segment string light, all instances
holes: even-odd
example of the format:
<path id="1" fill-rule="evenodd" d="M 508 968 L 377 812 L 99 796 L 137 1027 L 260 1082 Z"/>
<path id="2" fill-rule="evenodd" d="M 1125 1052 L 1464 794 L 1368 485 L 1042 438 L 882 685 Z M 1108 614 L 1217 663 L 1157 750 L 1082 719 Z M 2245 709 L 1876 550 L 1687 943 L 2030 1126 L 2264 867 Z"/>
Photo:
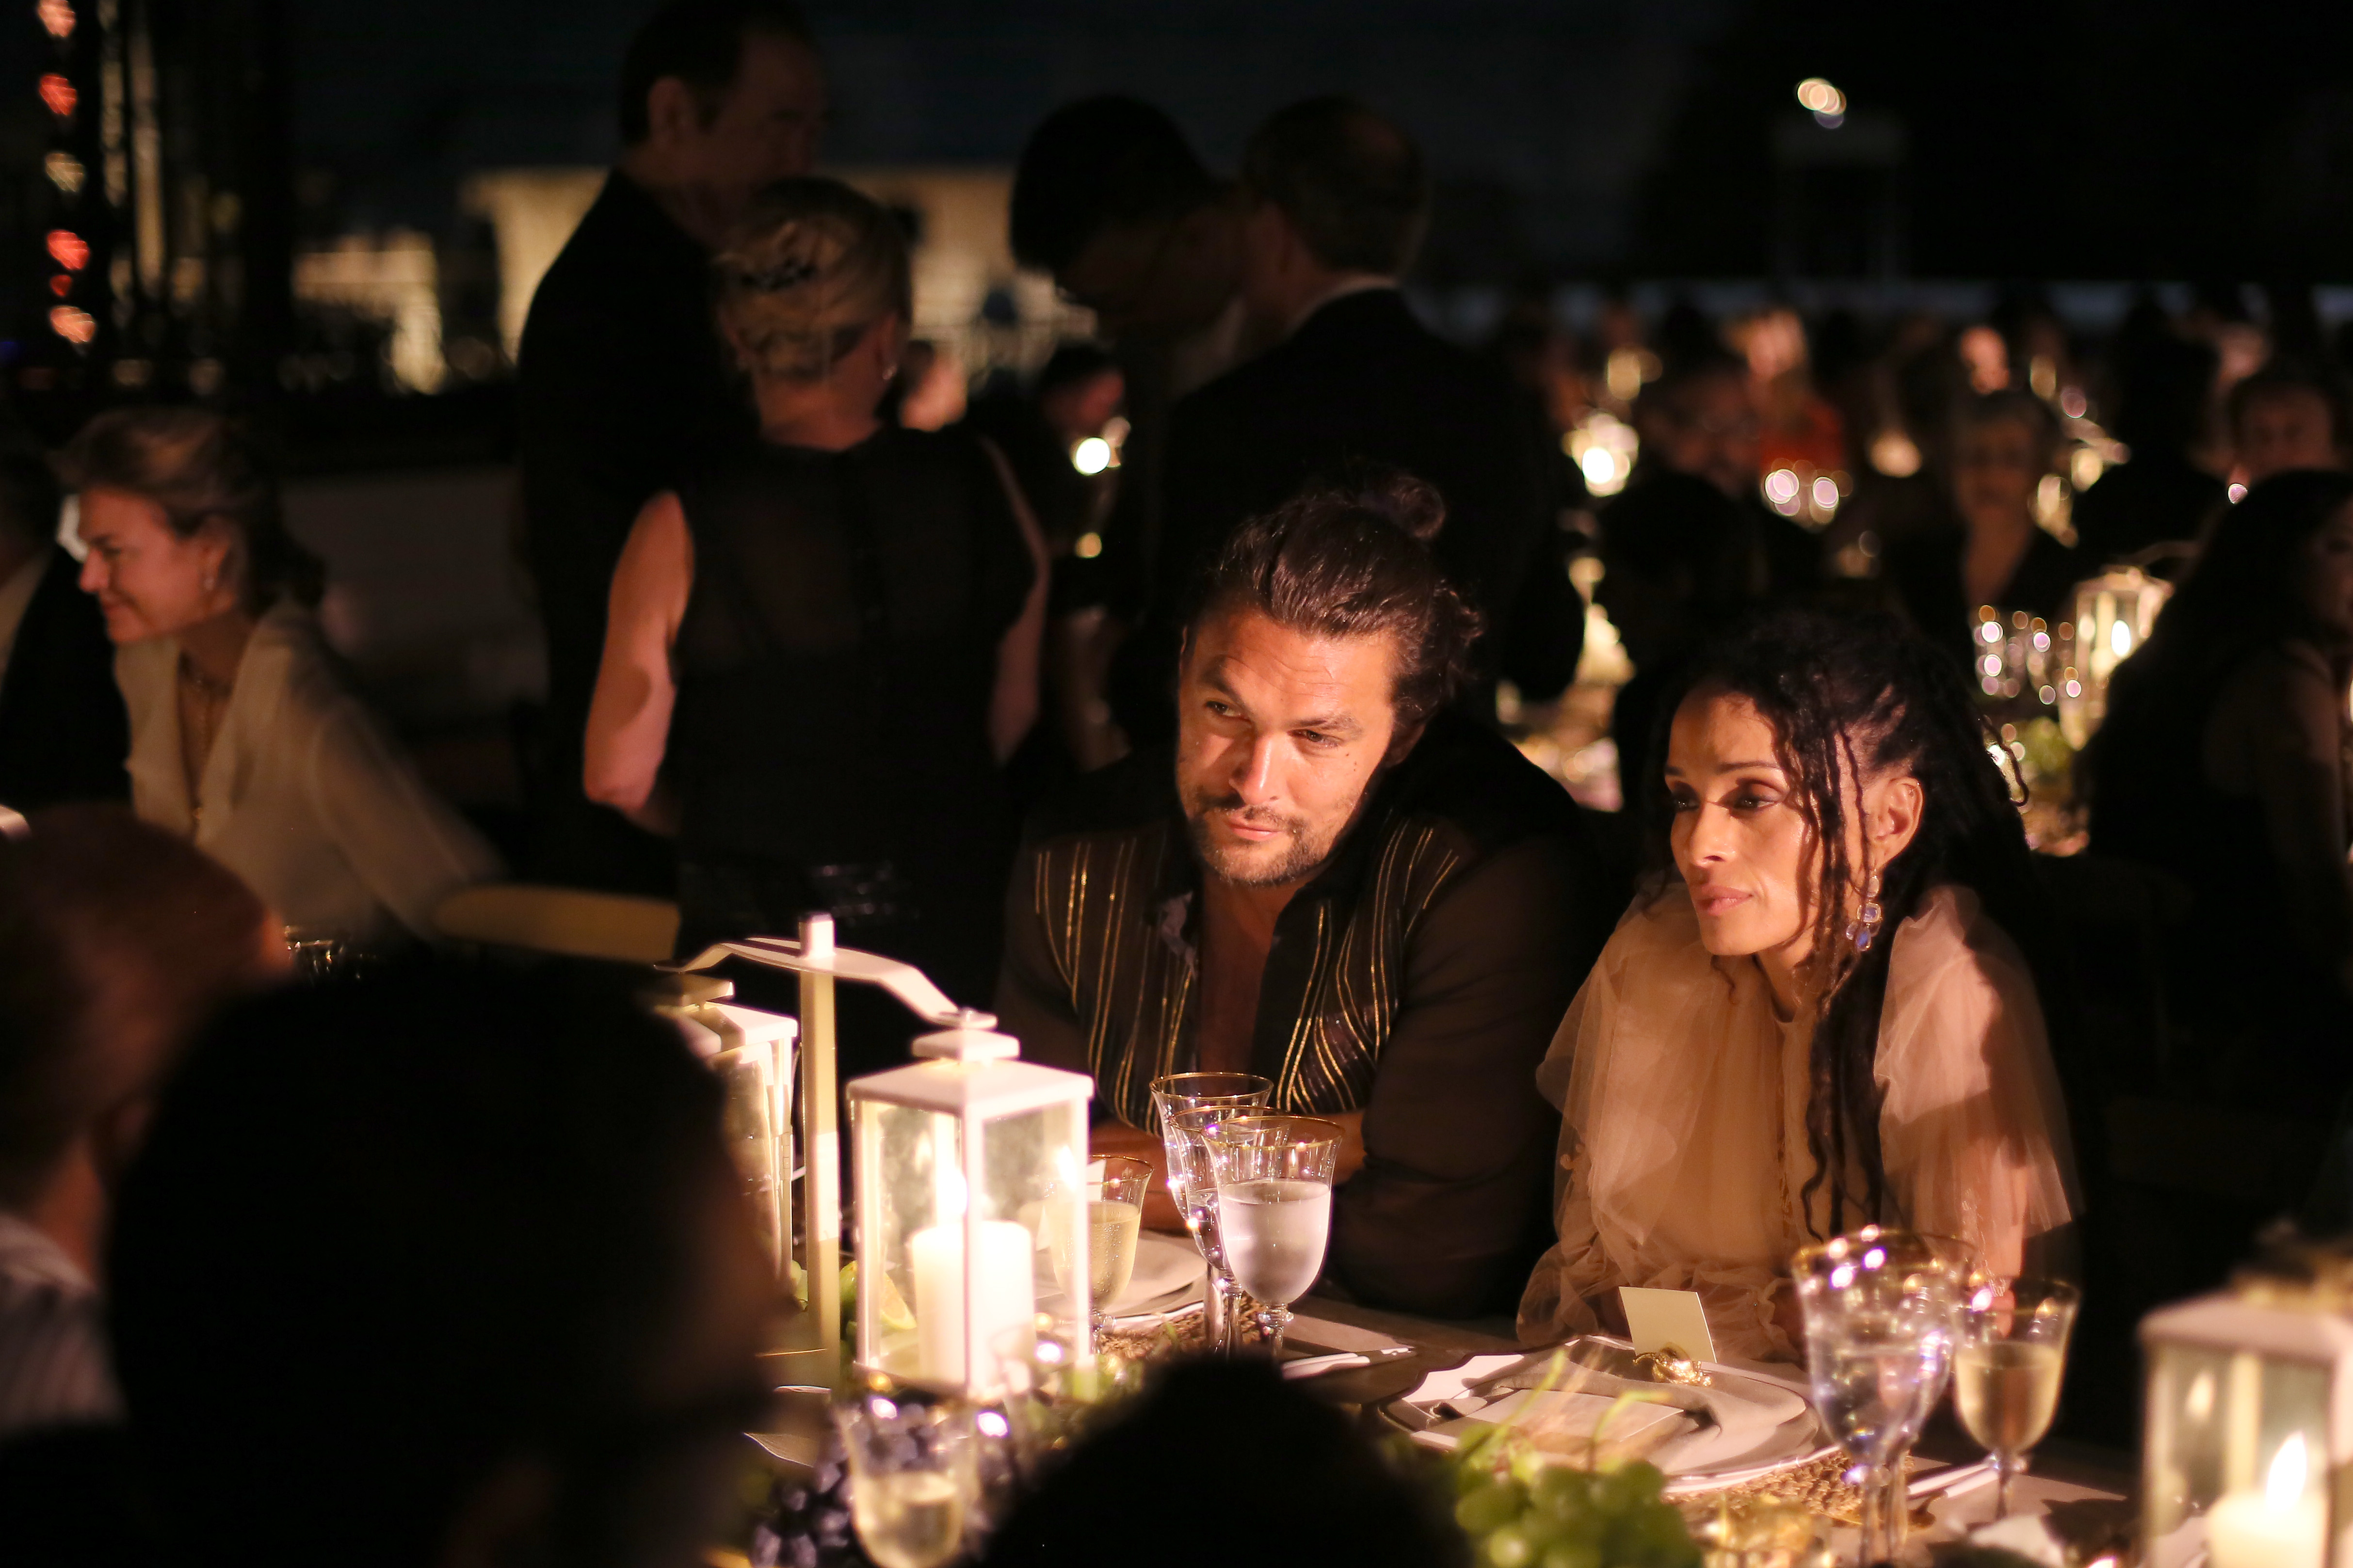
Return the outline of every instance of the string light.
<path id="1" fill-rule="evenodd" d="M 78 101 L 79 94 L 73 84 L 63 76 L 54 73 L 46 73 L 39 79 L 38 92 L 43 102 L 59 120 L 70 120 Z"/>
<path id="2" fill-rule="evenodd" d="M 68 0 L 38 0 L 37 14 L 43 26 L 51 37 L 61 41 L 69 37 L 76 26 L 76 16 Z"/>

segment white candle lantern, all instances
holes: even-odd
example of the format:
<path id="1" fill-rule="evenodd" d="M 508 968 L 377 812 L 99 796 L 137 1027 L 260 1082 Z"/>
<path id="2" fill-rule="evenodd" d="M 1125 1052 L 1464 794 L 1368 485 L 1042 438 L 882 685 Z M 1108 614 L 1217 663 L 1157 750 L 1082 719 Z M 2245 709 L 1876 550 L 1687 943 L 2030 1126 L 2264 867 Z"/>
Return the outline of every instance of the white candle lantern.
<path id="1" fill-rule="evenodd" d="M 855 1079 L 849 1085 L 859 1283 L 855 1355 L 861 1369 L 907 1382 L 982 1396 L 1002 1385 L 999 1363 L 1032 1331 L 1041 1301 L 1056 1299 L 1037 1287 L 1058 1250 L 1069 1258 L 1068 1278 L 1088 1279 L 1089 1217 L 1084 1180 L 1091 1082 L 1086 1077 L 1019 1061 L 1015 1040 L 989 1029 L 987 1015 L 968 1015 L 966 1023 L 915 1040 L 916 1064 Z M 1084 1346 L 1090 1302 L 1080 1298 L 1057 1313 L 1057 1328 Z"/>
<path id="2" fill-rule="evenodd" d="M 2145 1535 L 2149 1568 L 2184 1568 L 2202 1552 L 2214 1568 L 2353 1568 L 2353 1260 L 2311 1256 L 2287 1264 L 2295 1272 L 2250 1276 L 2227 1291 L 2155 1311 L 2140 1326 L 2148 1368 L 2143 1488 Z"/>
<path id="3" fill-rule="evenodd" d="M 2147 639 L 2173 586 L 2134 567 L 2116 567 L 2077 585 L 2071 595 L 2066 619 L 2056 631 L 2054 692 L 2062 731 L 2078 752 L 2086 744 L 2105 717 L 2109 682 L 2116 668 Z"/>

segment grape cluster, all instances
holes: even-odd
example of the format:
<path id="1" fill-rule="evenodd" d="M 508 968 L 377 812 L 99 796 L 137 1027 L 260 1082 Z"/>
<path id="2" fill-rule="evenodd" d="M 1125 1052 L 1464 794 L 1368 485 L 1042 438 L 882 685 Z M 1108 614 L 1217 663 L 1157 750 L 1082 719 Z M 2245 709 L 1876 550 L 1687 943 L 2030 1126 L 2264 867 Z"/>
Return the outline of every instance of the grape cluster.
<path id="1" fill-rule="evenodd" d="M 849 1500 L 847 1453 L 838 1434 L 827 1432 L 817 1465 L 807 1482 L 778 1479 L 772 1494 L 770 1516 L 754 1527 L 748 1556 L 756 1568 L 873 1568 L 854 1534 Z"/>
<path id="2" fill-rule="evenodd" d="M 1458 1468 L 1454 1518 L 1475 1546 L 1479 1568 L 1699 1568 L 1703 1557 L 1678 1510 L 1661 1498 L 1662 1474 L 1654 1466 L 1637 1461 L 1597 1473 L 1561 1467 L 1517 1465 L 1503 1472 L 1474 1462 Z"/>

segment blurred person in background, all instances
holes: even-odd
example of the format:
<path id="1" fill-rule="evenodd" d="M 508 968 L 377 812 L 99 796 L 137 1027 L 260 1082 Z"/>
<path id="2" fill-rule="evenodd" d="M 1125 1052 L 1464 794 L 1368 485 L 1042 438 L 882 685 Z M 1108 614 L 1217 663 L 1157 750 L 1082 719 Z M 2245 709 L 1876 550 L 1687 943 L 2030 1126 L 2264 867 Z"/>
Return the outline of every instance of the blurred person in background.
<path id="1" fill-rule="evenodd" d="M 2146 643 L 2116 670 L 2105 718 L 2084 760 L 2090 782 L 2092 849 L 2165 868 L 2189 886 L 2192 907 L 2168 976 L 2171 997 L 2198 1044 L 2200 1088 L 2297 1114 L 2327 1108 L 2353 1079 L 2353 889 L 2347 864 L 2353 805 L 2347 767 L 2348 687 L 2353 687 L 2353 475 L 2299 469 L 2270 477 L 2226 511 Z"/>
<path id="2" fill-rule="evenodd" d="M 129 748 L 128 722 L 112 671 L 113 656 L 100 607 L 78 587 L 80 564 L 55 541 L 61 496 L 56 477 L 45 456 L 26 443 L 0 446 L 0 804 L 21 812 L 73 800 L 124 800 L 130 792 L 123 762 Z"/>
<path id="3" fill-rule="evenodd" d="M 929 340 L 912 340 L 904 347 L 896 376 L 877 414 L 887 422 L 914 430 L 937 431 L 964 419 L 968 410 L 968 396 L 963 363 L 954 355 Z"/>
<path id="4" fill-rule="evenodd" d="M 670 1027 L 614 994 L 527 972 L 420 967 L 283 993 L 231 1010 L 196 1044 L 165 1089 L 121 1195 L 107 1258 L 114 1344 L 133 1448 L 174 1562 L 250 1568 L 333 1561 L 373 1568 L 521 1563 L 691 1568 L 724 1528 L 747 1430 L 759 1428 L 769 1394 L 755 1369 L 776 1290 L 721 1139 L 721 1089 Z"/>
<path id="5" fill-rule="evenodd" d="M 1242 521 L 1278 506 L 1313 478 L 1334 476 L 1353 461 L 1396 468 L 1431 484 L 1444 500 L 1446 522 L 1433 547 L 1440 566 L 1478 611 L 1487 630 L 1464 700 L 1471 710 L 1492 714 L 1492 694 L 1523 593 L 1534 584 L 1561 598 L 1572 595 L 1565 575 L 1549 570 L 1555 521 L 1546 511 L 1541 439 L 1519 414 L 1511 385 L 1491 363 L 1434 335 L 1417 320 L 1398 287 L 1422 238 L 1431 193 L 1421 153 L 1404 130 L 1360 103 L 1335 95 L 1280 110 L 1255 131 L 1244 153 L 1241 292 L 1257 331 L 1275 346 L 1182 401 L 1172 418 L 1163 534 L 1153 575 L 1154 608 L 1134 646 L 1159 670 L 1155 734 L 1166 732 L 1166 683 L 1174 663 L 1181 598 L 1194 577 Z"/>
<path id="6" fill-rule="evenodd" d="M 1769 567 L 1749 513 L 1712 484 L 1696 476 L 1662 469 L 1636 483 L 1602 510 L 1599 556 L 1604 569 L 1594 593 L 1619 634 L 1635 675 L 1615 693 L 1609 725 L 1624 777 L 1647 776 L 1669 702 L 1682 689 L 1688 658 L 1704 637 L 1768 595 Z"/>
<path id="7" fill-rule="evenodd" d="M 1118 441 L 1126 383 L 1118 357 L 1098 342 L 1071 342 L 1060 345 L 1026 389 L 1008 388 L 976 399 L 964 425 L 1003 452 L 1039 527 L 1051 564 L 1042 696 L 1052 721 L 1039 726 L 1017 767 L 1017 793 L 1032 799 L 1062 776 L 1107 764 L 1124 753 L 1127 743 L 1103 696 L 1110 658 L 1120 634 L 1105 606 L 1118 596 L 1103 540 L 1127 477 Z"/>
<path id="8" fill-rule="evenodd" d="M 139 816 L 190 839 L 239 876 L 294 927 L 368 946 L 435 937 L 434 912 L 449 893 L 498 874 L 498 860 L 479 833 L 427 788 L 379 719 L 351 688 L 311 613 L 322 588 L 322 564 L 286 531 L 277 478 L 249 437 L 220 414 L 185 407 L 118 410 L 97 416 L 73 440 L 63 458 L 67 480 L 79 491 L 79 531 L 89 551 L 79 582 L 97 600 L 117 649 L 115 671 L 129 715 L 132 802 Z"/>
<path id="9" fill-rule="evenodd" d="M 1803 592 L 1820 579 L 1820 552 L 1818 539 L 1801 526 L 1764 505 L 1758 489 L 1762 472 L 1764 428 L 1750 366 L 1713 340 L 1690 343 L 1668 360 L 1661 376 L 1643 389 L 1633 408 L 1640 444 L 1633 484 L 1658 470 L 1703 479 L 1741 509 L 1766 555 L 1768 590 L 1776 594 Z"/>
<path id="10" fill-rule="evenodd" d="M 2146 302 L 2130 314 L 2110 342 L 2108 374 L 2116 405 L 2109 431 L 2128 447 L 2129 460 L 2107 469 L 2073 504 L 2072 519 L 2086 564 L 2094 570 L 2166 545 L 2181 556 L 2226 499 L 2222 481 L 2198 466 L 2191 454 L 2204 434 L 2219 361 L 2213 348 L 2176 334 L 2154 303 Z"/>
<path id="11" fill-rule="evenodd" d="M 1178 398 L 1228 371 L 1249 353 L 1240 290 L 1242 208 L 1233 184 L 1212 175 L 1168 114 L 1132 97 L 1107 95 L 1076 100 L 1056 109 L 1029 136 L 1017 165 L 1010 202 L 1009 243 L 1017 261 L 1050 272 L 1065 298 L 1094 313 L 1096 335 L 1112 347 L 1122 370 L 1127 433 L 1115 505 L 1104 526 L 1100 566 L 1066 608 L 1096 620 L 1093 658 L 1060 666 L 1074 679 L 1069 701 L 1082 714 L 1101 713 L 1122 729 L 1088 739 L 1089 754 L 1108 757 L 1124 748 L 1126 725 L 1160 723 L 1166 684 L 1151 660 L 1111 653 L 1145 615 L 1159 544 L 1171 407 Z"/>
<path id="12" fill-rule="evenodd" d="M 216 1006 L 286 972 L 290 957 L 279 926 L 260 900 L 225 868 L 184 840 L 109 805 L 69 805 L 33 814 L 24 837 L 0 841 L 0 1437 L 58 1424 L 110 1421 L 121 1411 L 102 1330 L 99 1262 L 111 1205 L 169 1064 Z"/>
<path id="13" fill-rule="evenodd" d="M 1553 314 L 1548 286 L 1532 281 L 1508 309 L 1482 353 L 1501 369 L 1514 392 L 1538 464 L 1545 515 L 1552 521 L 1505 626 L 1509 643 L 1495 652 L 1499 667 L 1508 670 L 1523 699 L 1549 701 L 1573 682 L 1583 648 L 1584 601 L 1575 591 L 1561 593 L 1571 556 L 1590 543 L 1592 499 L 1583 471 L 1564 443 L 1591 409 L 1586 382 L 1577 363 L 1576 340 Z"/>
<path id="14" fill-rule="evenodd" d="M 756 189 L 812 168 L 828 106 L 822 67 L 806 24 L 791 0 L 669 0 L 638 30 L 623 62 L 617 104 L 622 158 L 533 295 L 519 353 L 521 489 L 527 556 L 548 644 L 548 694 L 535 780 L 541 877 L 582 885 L 668 894 L 675 879 L 668 846 L 585 799 L 579 791 L 580 751 L 604 638 L 607 596 L 628 530 L 647 499 L 677 483 L 702 458 L 751 436 L 754 425 L 710 327 L 709 258 Z"/>
<path id="15" fill-rule="evenodd" d="M 2241 482 L 2250 488 L 2279 473 L 2294 469 L 2343 468 L 2347 458 L 2348 411 L 2344 390 L 2335 378 L 2278 359 L 2232 385 L 2227 403 L 2231 440 Z"/>
<path id="16" fill-rule="evenodd" d="M 751 384 L 760 434 L 648 501 L 630 534 L 612 585 L 607 648 L 586 732 L 585 793 L 678 842 L 682 951 L 754 932 L 788 931 L 809 910 L 832 911 L 842 942 L 917 964 L 956 998 L 983 995 L 994 979 L 1000 891 L 1014 844 L 1001 768 L 1035 721 L 1047 576 L 1042 547 L 996 451 L 964 431 L 923 432 L 883 425 L 875 411 L 900 361 L 911 301 L 904 233 L 886 208 L 836 181 L 812 178 L 781 182 L 758 198 L 715 262 L 719 327 Z M 843 1075 L 900 1060 L 908 1022 L 887 997 L 844 998 Z"/>
<path id="17" fill-rule="evenodd" d="M 1759 416 L 1759 468 L 1767 472 L 1784 468 L 1812 474 L 1827 474 L 1845 468 L 1846 438 L 1838 411 L 1815 392 L 1806 328 L 1795 310 L 1782 306 L 1761 311 L 1739 325 L 1735 336 L 1749 367 Z"/>
<path id="18" fill-rule="evenodd" d="M 2040 525 L 2037 516 L 2038 488 L 2056 460 L 2057 432 L 2052 416 L 2042 401 L 2025 392 L 2003 391 L 1968 396 L 1956 408 L 1950 447 L 1950 500 L 1954 521 L 1939 529 L 1900 538 L 1887 545 L 1884 576 L 1906 615 L 1929 639 L 1964 659 L 1975 658 L 1979 608 L 1990 605 L 2006 620 L 2019 611 L 2056 624 L 2076 583 L 2094 570 L 2082 555 Z"/>

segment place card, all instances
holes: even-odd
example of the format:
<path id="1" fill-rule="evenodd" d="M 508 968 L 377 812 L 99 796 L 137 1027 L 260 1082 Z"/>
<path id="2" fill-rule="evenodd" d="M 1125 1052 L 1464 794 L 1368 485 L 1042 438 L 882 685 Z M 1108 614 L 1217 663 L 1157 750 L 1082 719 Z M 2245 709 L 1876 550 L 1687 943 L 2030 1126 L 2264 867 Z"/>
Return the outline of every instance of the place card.
<path id="1" fill-rule="evenodd" d="M 1621 1286 L 1620 1292 L 1634 1353 L 1641 1354 L 1673 1347 L 1694 1361 L 1715 1361 L 1716 1353 L 1701 1300 L 1696 1292 Z"/>

